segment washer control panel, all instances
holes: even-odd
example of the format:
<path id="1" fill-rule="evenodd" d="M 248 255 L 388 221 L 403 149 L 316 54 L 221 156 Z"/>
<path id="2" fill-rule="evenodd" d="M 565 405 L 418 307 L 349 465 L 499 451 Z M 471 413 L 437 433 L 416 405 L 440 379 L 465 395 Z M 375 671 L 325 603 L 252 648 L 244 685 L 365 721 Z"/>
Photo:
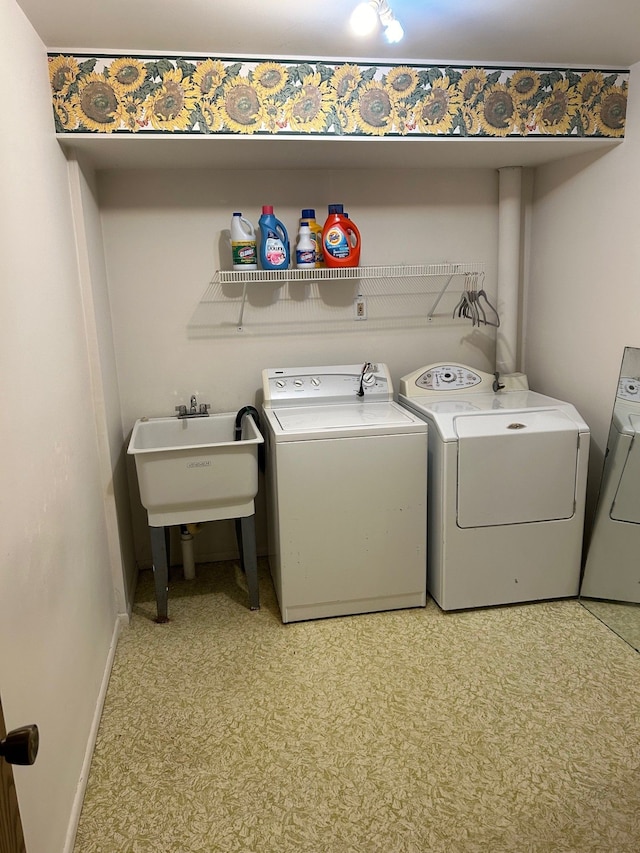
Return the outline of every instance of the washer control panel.
<path id="1" fill-rule="evenodd" d="M 428 396 L 434 394 L 441 395 L 450 392 L 493 391 L 494 376 L 471 368 L 465 365 L 454 363 L 436 363 L 419 369 L 401 379 L 399 391 L 401 395 L 408 397 Z"/>
<path id="2" fill-rule="evenodd" d="M 269 368 L 262 371 L 264 405 L 270 407 L 286 405 L 312 405 L 317 403 L 390 401 L 394 398 L 391 379 L 387 366 L 382 363 L 366 363 L 357 365 L 346 365 L 294 368 Z"/>
<path id="3" fill-rule="evenodd" d="M 628 402 L 640 403 L 640 379 L 632 377 L 620 377 L 617 395 L 618 398 Z"/>

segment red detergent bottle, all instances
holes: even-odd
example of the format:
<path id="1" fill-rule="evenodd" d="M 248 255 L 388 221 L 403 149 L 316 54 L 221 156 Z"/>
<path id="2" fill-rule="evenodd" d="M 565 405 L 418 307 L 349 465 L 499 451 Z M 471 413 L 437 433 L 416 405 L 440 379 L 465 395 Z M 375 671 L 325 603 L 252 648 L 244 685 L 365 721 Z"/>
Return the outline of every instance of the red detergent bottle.
<path id="1" fill-rule="evenodd" d="M 350 218 L 345 215 L 343 205 L 335 204 L 328 206 L 328 216 L 323 228 L 322 239 L 322 247 L 326 266 L 330 268 L 355 267 L 359 266 L 361 240 L 359 230 Z"/>

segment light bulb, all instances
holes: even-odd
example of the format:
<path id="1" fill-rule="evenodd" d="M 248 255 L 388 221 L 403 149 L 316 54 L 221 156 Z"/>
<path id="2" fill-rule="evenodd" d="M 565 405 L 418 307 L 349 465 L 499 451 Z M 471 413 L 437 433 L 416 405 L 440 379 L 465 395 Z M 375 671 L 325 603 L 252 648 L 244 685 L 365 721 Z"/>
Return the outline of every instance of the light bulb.
<path id="1" fill-rule="evenodd" d="M 350 22 L 351 27 L 355 34 L 359 36 L 365 36 L 371 34 L 377 26 L 378 21 L 378 17 L 376 9 L 370 2 L 360 2 L 351 15 Z"/>
<path id="2" fill-rule="evenodd" d="M 404 36 L 404 31 L 399 21 L 394 19 L 385 27 L 385 37 L 389 43 L 396 43 L 402 40 Z"/>

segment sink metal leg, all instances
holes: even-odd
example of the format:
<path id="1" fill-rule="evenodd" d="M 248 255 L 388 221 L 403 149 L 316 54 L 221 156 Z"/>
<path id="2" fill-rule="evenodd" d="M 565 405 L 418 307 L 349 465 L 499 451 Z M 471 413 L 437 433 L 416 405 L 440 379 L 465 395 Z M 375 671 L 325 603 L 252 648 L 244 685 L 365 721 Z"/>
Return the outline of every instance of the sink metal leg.
<path id="1" fill-rule="evenodd" d="M 163 623 L 168 622 L 168 568 L 170 548 L 170 527 L 149 527 L 150 532 L 157 613 L 156 622 Z"/>
<path id="2" fill-rule="evenodd" d="M 250 610 L 260 610 L 258 575 L 257 570 L 257 558 L 255 528 L 255 514 L 235 520 L 236 533 L 240 555 L 241 566 L 246 576 L 249 596 Z"/>

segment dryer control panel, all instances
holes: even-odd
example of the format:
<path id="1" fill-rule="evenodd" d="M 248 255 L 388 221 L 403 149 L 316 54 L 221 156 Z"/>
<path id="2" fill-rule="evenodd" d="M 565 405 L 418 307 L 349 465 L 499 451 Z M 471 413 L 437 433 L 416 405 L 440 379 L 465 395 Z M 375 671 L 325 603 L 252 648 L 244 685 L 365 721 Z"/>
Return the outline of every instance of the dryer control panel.
<path id="1" fill-rule="evenodd" d="M 452 391 L 491 391 L 493 387 L 494 377 L 489 374 L 481 372 L 457 363 L 441 364 L 436 363 L 419 369 L 404 377 L 400 381 L 400 393 L 406 396 L 424 396 L 434 393 L 440 394 Z"/>
<path id="2" fill-rule="evenodd" d="M 384 402 L 393 400 L 393 388 L 388 368 L 385 364 L 367 362 L 363 364 L 291 368 L 267 368 L 262 371 L 264 402 L 265 407 L 311 405 L 339 402 Z"/>
<path id="3" fill-rule="evenodd" d="M 458 363 L 437 363 L 420 368 L 400 379 L 399 393 L 406 397 L 421 397 L 446 394 L 452 392 L 474 393 L 479 392 L 493 392 L 496 379 L 494 375 L 483 372 Z M 528 385 L 525 374 L 512 374 L 499 377 L 500 389 L 513 390 L 528 390 Z"/>
<path id="4" fill-rule="evenodd" d="M 620 399 L 630 402 L 640 403 L 640 379 L 632 377 L 620 377 L 617 396 Z"/>

